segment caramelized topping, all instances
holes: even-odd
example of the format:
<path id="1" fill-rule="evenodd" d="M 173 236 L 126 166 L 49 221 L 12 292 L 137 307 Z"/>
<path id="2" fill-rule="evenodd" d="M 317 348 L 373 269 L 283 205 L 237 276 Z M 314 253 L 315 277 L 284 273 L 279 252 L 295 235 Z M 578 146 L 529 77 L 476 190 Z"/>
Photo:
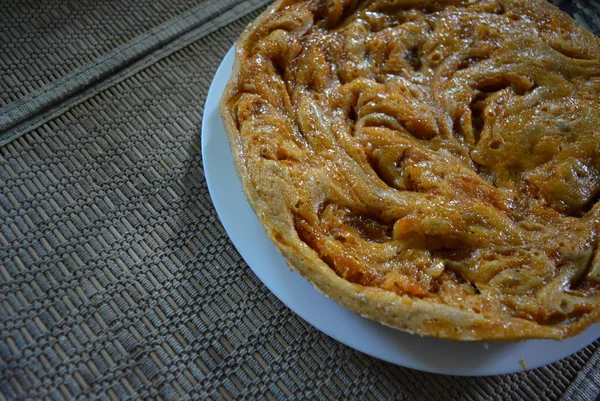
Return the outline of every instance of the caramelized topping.
<path id="1" fill-rule="evenodd" d="M 246 57 L 230 103 L 243 144 L 244 162 L 258 189 L 266 185 L 260 179 L 274 171 L 285 183 L 286 191 L 265 202 L 283 202 L 292 215 L 297 236 L 341 277 L 354 283 L 421 298 L 482 313 L 525 318 L 548 326 L 582 316 L 599 305 L 600 271 L 596 234 L 600 217 L 597 201 L 600 189 L 600 42 L 565 16 L 535 1 L 388 1 L 302 1 L 286 0 L 259 25 L 239 53 Z"/>

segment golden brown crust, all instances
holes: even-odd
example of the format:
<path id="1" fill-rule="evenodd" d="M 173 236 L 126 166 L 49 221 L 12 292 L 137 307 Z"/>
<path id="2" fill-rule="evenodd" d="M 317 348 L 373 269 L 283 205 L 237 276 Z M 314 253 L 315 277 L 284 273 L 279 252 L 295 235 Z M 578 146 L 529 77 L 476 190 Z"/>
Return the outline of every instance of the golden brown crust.
<path id="1" fill-rule="evenodd" d="M 289 263 L 326 295 L 366 317 L 417 334 L 462 340 L 543 338 L 561 339 L 578 333 L 600 319 L 600 263 L 596 234 L 600 218 L 600 208 L 596 202 L 600 187 L 600 41 L 559 10 L 543 1 L 439 1 L 375 0 L 367 2 L 279 0 L 247 28 L 237 43 L 234 69 L 220 106 L 236 169 L 249 200 L 269 236 Z"/>

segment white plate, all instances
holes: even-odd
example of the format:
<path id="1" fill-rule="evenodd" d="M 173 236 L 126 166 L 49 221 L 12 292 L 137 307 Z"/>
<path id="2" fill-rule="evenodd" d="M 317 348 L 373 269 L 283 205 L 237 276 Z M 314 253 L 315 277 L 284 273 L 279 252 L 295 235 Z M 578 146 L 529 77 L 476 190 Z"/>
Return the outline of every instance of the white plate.
<path id="1" fill-rule="evenodd" d="M 246 198 L 234 169 L 226 136 L 218 108 L 220 98 L 231 73 L 234 54 L 231 49 L 217 71 L 207 96 L 202 127 L 202 155 L 207 184 L 217 212 L 225 229 L 241 255 L 260 280 L 288 307 L 313 326 L 337 340 L 355 349 L 380 359 L 403 366 L 429 372 L 458 375 L 492 375 L 523 371 L 522 363 L 529 369 L 551 363 L 574 353 L 600 337 L 600 324 L 592 327 L 580 335 L 563 341 L 543 340 L 533 340 L 518 342 L 499 342 L 486 344 L 479 342 L 458 342 L 416 336 L 390 328 L 362 317 L 337 304 L 317 291 L 298 273 L 290 271 L 282 257 L 268 238 Z"/>

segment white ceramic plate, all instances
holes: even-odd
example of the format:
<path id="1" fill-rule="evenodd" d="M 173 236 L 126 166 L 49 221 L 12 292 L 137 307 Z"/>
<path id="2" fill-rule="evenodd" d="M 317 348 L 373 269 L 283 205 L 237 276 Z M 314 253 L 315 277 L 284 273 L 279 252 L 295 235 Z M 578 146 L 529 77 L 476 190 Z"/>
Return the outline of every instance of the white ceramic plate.
<path id="1" fill-rule="evenodd" d="M 337 340 L 355 349 L 380 359 L 403 366 L 429 372 L 458 375 L 492 375 L 522 371 L 524 365 L 529 369 L 551 363 L 574 353 L 600 337 L 600 325 L 595 325 L 579 336 L 562 341 L 544 340 L 533 340 L 518 342 L 499 342 L 486 344 L 479 342 L 459 342 L 422 337 L 398 331 L 362 317 L 336 303 L 317 291 L 298 273 L 290 271 L 282 257 L 268 238 L 246 198 L 234 169 L 226 136 L 218 108 L 220 98 L 231 73 L 234 53 L 231 49 L 220 66 L 211 85 L 206 102 L 202 127 L 202 154 L 207 184 L 217 212 L 225 229 L 241 255 L 260 280 L 288 307 L 313 326 Z"/>

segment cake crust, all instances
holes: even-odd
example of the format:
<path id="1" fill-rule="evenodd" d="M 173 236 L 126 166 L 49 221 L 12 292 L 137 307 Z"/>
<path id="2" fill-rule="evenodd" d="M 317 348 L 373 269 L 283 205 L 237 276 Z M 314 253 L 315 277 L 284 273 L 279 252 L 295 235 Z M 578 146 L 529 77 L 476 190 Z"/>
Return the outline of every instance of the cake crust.
<path id="1" fill-rule="evenodd" d="M 248 27 L 237 42 L 234 68 L 220 106 L 236 169 L 249 201 L 269 236 L 291 267 L 308 279 L 318 290 L 357 313 L 387 325 L 416 334 L 459 340 L 561 339 L 577 334 L 600 319 L 600 261 L 597 236 L 600 212 L 600 40 L 555 7 L 542 0 L 459 1 L 353 0 L 278 0 Z"/>

